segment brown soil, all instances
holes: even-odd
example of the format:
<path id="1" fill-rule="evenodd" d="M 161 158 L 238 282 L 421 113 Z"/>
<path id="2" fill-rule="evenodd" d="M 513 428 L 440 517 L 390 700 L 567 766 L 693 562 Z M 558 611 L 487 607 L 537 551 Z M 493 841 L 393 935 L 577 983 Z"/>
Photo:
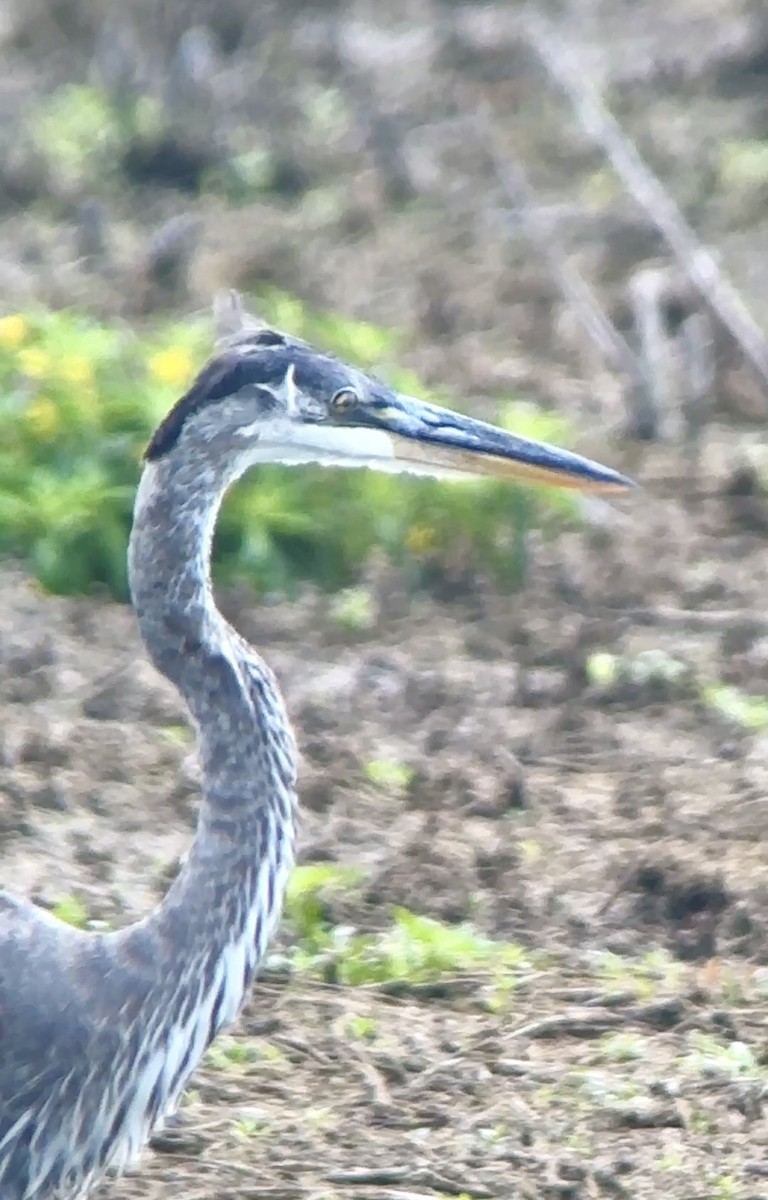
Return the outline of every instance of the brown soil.
<path id="1" fill-rule="evenodd" d="M 533 546 L 526 590 L 506 596 L 483 581 L 446 601 L 414 594 L 393 571 L 375 581 L 380 617 L 372 633 L 347 635 L 328 612 L 328 598 L 308 592 L 296 603 L 260 604 L 246 593 L 222 598 L 228 611 L 279 672 L 304 755 L 302 859 L 361 864 L 366 873 L 361 895 L 340 902 L 330 917 L 362 929 L 385 928 L 396 904 L 522 944 L 538 964 L 496 1012 L 487 978 L 463 979 L 394 996 L 381 989 L 345 989 L 266 973 L 233 1037 L 253 1043 L 254 1059 L 236 1066 L 215 1060 L 198 1074 L 182 1116 L 129 1177 L 104 1189 L 104 1197 L 193 1200 L 258 1197 L 418 1200 L 427 1197 L 756 1197 L 768 1195 L 765 1014 L 768 1001 L 768 854 L 763 833 L 768 797 L 768 738 L 728 721 L 703 704 L 702 685 L 721 682 L 759 696 L 768 667 L 768 509 L 758 490 L 743 486 L 743 432 L 725 423 L 707 431 L 699 469 L 675 446 L 637 448 L 592 438 L 588 449 L 639 475 L 644 487 L 576 533 Z M 13 568 L 0 573 L 0 845 L 2 882 L 48 905 L 75 893 L 94 919 L 126 923 L 156 903 L 195 829 L 196 781 L 182 705 L 144 661 L 130 611 L 110 604 L 46 598 Z M 494 224 L 475 221 L 461 195 L 445 222 L 417 206 L 390 217 L 367 166 L 347 163 L 337 182 L 348 204 L 330 220 L 266 201 L 241 216 L 255 238 L 249 262 L 240 262 L 243 231 L 213 205 L 199 207 L 212 244 L 179 307 L 201 300 L 211 282 L 245 282 L 265 275 L 314 299 L 402 325 L 413 335 L 409 362 L 457 395 L 502 396 L 521 380 L 596 424 L 614 423 L 608 387 L 600 418 L 590 408 L 593 378 L 569 385 L 551 344 L 535 344 L 552 315 L 549 282 L 509 281 Z M 632 663 L 643 651 L 660 652 L 687 668 L 678 678 L 598 684 L 590 676 L 591 655 L 604 650 Z M 50 300 L 68 288 L 100 310 L 126 311 L 126 283 L 119 275 L 31 280 L 34 293 Z M 414 770 L 405 795 L 391 796 L 367 781 L 365 765 L 375 759 L 396 759 Z M 140 224 L 115 208 L 115 225 L 134 246 Z M 20 212 L 9 237 L 40 235 Z M 155 220 L 174 206 L 150 190 Z M 434 276 L 414 279 L 413 261 L 429 262 Z M 732 1051 L 705 1059 L 715 1041 Z M 742 1042 L 753 1058 L 734 1067 Z"/>

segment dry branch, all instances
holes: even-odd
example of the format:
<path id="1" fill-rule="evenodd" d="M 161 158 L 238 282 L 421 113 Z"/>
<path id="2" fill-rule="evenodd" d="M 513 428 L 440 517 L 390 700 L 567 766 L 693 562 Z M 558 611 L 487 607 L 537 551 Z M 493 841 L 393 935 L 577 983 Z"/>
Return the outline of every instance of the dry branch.
<path id="1" fill-rule="evenodd" d="M 548 74 L 565 94 L 584 130 L 601 146 L 628 190 L 654 222 L 683 270 L 739 345 L 745 357 L 768 385 L 768 342 L 737 291 L 720 269 L 712 254 L 703 246 L 690 227 L 678 206 L 642 158 L 637 149 L 605 106 L 571 52 L 548 21 L 530 14 L 521 24 L 522 36 L 540 60 Z"/>
<path id="2" fill-rule="evenodd" d="M 711 319 L 707 313 L 699 311 L 690 314 L 681 325 L 680 337 L 687 382 L 687 395 L 684 402 L 684 414 L 687 441 L 692 447 L 696 445 L 710 417 L 716 377 L 714 342 Z"/>
<path id="3" fill-rule="evenodd" d="M 480 119 L 482 139 L 486 145 L 498 179 L 521 224 L 524 233 L 536 250 L 543 258 L 566 300 L 578 315 L 585 331 L 613 367 L 624 372 L 634 381 L 641 376 L 640 364 L 627 342 L 611 321 L 592 288 L 569 260 L 566 250 L 549 228 L 545 230 L 538 213 L 540 207 L 522 164 L 514 161 L 498 147 L 490 120 L 483 115 Z"/>
<path id="4" fill-rule="evenodd" d="M 508 1038 L 527 1038 L 534 1039 L 564 1036 L 587 1039 L 599 1037 L 608 1032 L 627 1023 L 626 1015 L 613 1012 L 601 1012 L 587 1010 L 573 1013 L 568 1012 L 550 1015 L 519 1027 L 509 1032 Z"/>
<path id="5" fill-rule="evenodd" d="M 660 429 L 666 423 L 674 401 L 674 387 L 670 347 L 663 310 L 666 293 L 666 272 L 656 268 L 643 268 L 631 276 L 628 291 L 637 343 L 639 347 L 645 384 L 642 390 L 646 405 L 644 416 L 645 427 L 654 438 Z"/>
<path id="6" fill-rule="evenodd" d="M 363 142 L 368 149 L 381 179 L 387 199 L 397 207 L 409 202 L 417 196 L 418 190 L 414 184 L 397 121 L 383 110 L 372 82 L 351 61 L 345 46 L 342 20 L 337 20 L 332 25 L 328 54 L 334 68 L 334 80 L 346 93 Z"/>

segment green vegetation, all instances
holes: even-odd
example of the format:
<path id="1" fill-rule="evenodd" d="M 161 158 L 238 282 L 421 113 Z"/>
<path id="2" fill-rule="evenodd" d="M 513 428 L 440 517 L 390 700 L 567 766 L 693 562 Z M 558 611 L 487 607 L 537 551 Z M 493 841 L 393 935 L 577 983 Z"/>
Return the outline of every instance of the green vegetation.
<path id="1" fill-rule="evenodd" d="M 645 1040 L 641 1034 L 634 1032 L 620 1032 L 604 1035 L 598 1044 L 598 1057 L 605 1062 L 617 1064 L 630 1062 L 642 1059 L 646 1051 Z"/>
<path id="2" fill-rule="evenodd" d="M 236 1134 L 241 1138 L 248 1139 L 263 1135 L 269 1131 L 269 1123 L 264 1116 L 243 1116 L 233 1121 L 233 1128 Z"/>
<path id="3" fill-rule="evenodd" d="M 679 1059 L 681 1067 L 690 1071 L 711 1077 L 715 1076 L 763 1079 L 765 1075 L 764 1064 L 759 1061 L 751 1047 L 741 1041 L 722 1042 L 710 1034 L 700 1030 L 692 1030 L 688 1036 L 688 1052 Z"/>
<path id="4" fill-rule="evenodd" d="M 631 988 L 640 997 L 650 1000 L 671 992 L 678 992 L 686 973 L 685 965 L 666 950 L 659 948 L 650 951 L 637 960 L 607 951 L 597 952 L 594 957 L 594 969 L 597 976 L 619 989 Z"/>
<path id="5" fill-rule="evenodd" d="M 500 976 L 528 965 L 523 949 L 513 944 L 497 943 L 483 937 L 468 924 L 450 926 L 404 909 L 396 909 L 391 929 L 379 934 L 359 934 L 339 928 L 327 930 L 323 935 L 317 931 L 312 950 L 308 953 L 301 945 L 296 952 L 295 969 L 319 973 L 328 980 L 350 986 L 362 986 L 380 984 L 419 984 L 463 973 L 480 971 Z"/>
<path id="6" fill-rule="evenodd" d="M 254 1041 L 224 1035 L 218 1038 L 215 1044 L 211 1046 L 206 1055 L 206 1065 L 214 1069 L 228 1073 L 241 1073 L 262 1057 L 258 1044 Z"/>
<path id="7" fill-rule="evenodd" d="M 714 1200 L 738 1200 L 739 1197 L 744 1195 L 743 1189 L 737 1179 L 730 1175 L 712 1176 L 709 1182 L 710 1189 L 707 1196 Z"/>
<path id="8" fill-rule="evenodd" d="M 729 190 L 745 191 L 764 190 L 768 185 L 768 141 L 753 139 L 743 139 L 722 142 L 719 154 L 718 174 L 723 187 Z"/>
<path id="9" fill-rule="evenodd" d="M 660 649 L 647 649 L 632 657 L 621 657 L 608 652 L 596 652 L 590 655 L 586 664 L 586 673 L 589 684 L 609 692 L 624 683 L 639 687 L 651 686 L 664 689 L 683 684 L 691 677 L 689 666 Z"/>
<path id="10" fill-rule="evenodd" d="M 88 84 L 69 84 L 58 89 L 31 114 L 29 129 L 33 146 L 55 175 L 67 184 L 76 185 L 99 176 L 110 169 L 131 138 L 156 136 L 161 127 L 161 114 L 156 102 L 147 95 L 136 95 L 128 102 L 119 103 L 103 88 Z"/>
<path id="11" fill-rule="evenodd" d="M 365 764 L 364 771 L 367 779 L 379 790 L 394 793 L 398 793 L 405 790 L 413 778 L 414 773 L 412 769 L 406 765 L 393 760 L 383 759 L 379 760 L 373 760 Z"/>
<path id="12" fill-rule="evenodd" d="M 369 1016 L 357 1015 L 349 1018 L 346 1023 L 346 1029 L 350 1036 L 354 1039 L 367 1042 L 376 1040 L 378 1033 L 378 1026 L 376 1020 Z"/>
<path id="13" fill-rule="evenodd" d="M 483 971 L 498 972 L 526 966 L 526 956 L 518 945 L 495 942 L 483 937 L 467 923 L 451 926 L 428 917 L 415 914 L 403 909 L 395 909 L 393 927 L 382 935 L 358 938 L 342 967 L 345 982 L 356 984 L 374 983 L 392 980 L 419 982 L 468 971 Z"/>
<path id="14" fill-rule="evenodd" d="M 25 559 L 45 588 L 58 593 L 80 593 L 101 585 L 122 599 L 127 595 L 125 551 L 142 451 L 155 425 L 184 389 L 209 352 L 210 323 L 168 323 L 144 335 L 133 335 L 118 325 L 99 326 L 75 312 L 32 311 L 0 317 L 0 417 L 4 434 L 0 454 L 0 554 Z M 220 576 L 246 575 L 264 591 L 289 590 L 306 578 L 331 589 L 354 585 L 374 548 L 411 567 L 414 581 L 437 566 L 481 565 L 509 586 L 519 584 L 524 574 L 526 531 L 550 517 L 575 517 L 577 510 L 571 497 L 485 481 L 447 482 L 396 479 L 375 473 L 265 468 L 236 488 L 224 508 L 216 549 Z M 263 317 L 360 365 L 380 369 L 400 390 L 425 395 L 411 373 L 391 367 L 399 346 L 396 337 L 371 325 L 312 312 L 287 295 L 271 289 L 259 299 Z M 557 420 L 524 405 L 507 404 L 498 415 L 501 423 L 527 436 L 567 442 L 567 431 Z M 339 622 L 360 629 L 371 624 L 371 612 L 363 593 L 351 591 L 335 611 Z"/>
<path id="15" fill-rule="evenodd" d="M 121 62 L 116 78 L 113 74 L 116 63 L 108 65 L 107 80 L 64 84 L 45 97 L 31 110 L 27 125 L 28 149 L 44 166 L 52 184 L 74 190 L 97 180 L 118 187 L 132 149 L 151 155 L 174 142 L 189 115 L 184 97 L 157 96 L 140 83 L 131 54 Z M 239 150 L 233 145 L 224 153 L 214 134 L 215 120 L 208 127 L 196 129 L 195 138 L 200 159 L 196 185 L 201 191 L 223 195 L 232 206 L 246 203 L 258 194 L 281 189 L 281 164 L 268 141 Z M 318 88 L 308 99 L 303 117 L 308 136 L 324 140 L 338 136 L 349 120 L 343 97 L 337 89 Z M 309 194 L 335 211 L 338 201 L 335 189 L 317 186 Z M 207 111 L 209 106 L 200 94 L 201 106 Z M 188 78 L 186 88 L 199 86 Z"/>
<path id="16" fill-rule="evenodd" d="M 82 901 L 74 895 L 69 895 L 64 897 L 56 903 L 52 910 L 53 915 L 65 923 L 75 928 L 84 929 L 89 923 L 88 912 Z"/>
<path id="17" fill-rule="evenodd" d="M 365 633 L 375 626 L 377 614 L 374 598 L 369 590 L 360 586 L 344 588 L 334 597 L 329 606 L 329 614 L 334 621 L 351 633 Z"/>
<path id="18" fill-rule="evenodd" d="M 735 688 L 720 684 L 703 687 L 702 698 L 707 706 L 713 709 L 735 724 L 754 732 L 760 733 L 768 730 L 768 697 L 762 696 L 757 697 L 746 694 Z"/>
<path id="19" fill-rule="evenodd" d="M 302 865 L 294 869 L 289 880 L 286 897 L 286 914 L 296 937 L 311 953 L 325 947 L 327 943 L 327 929 L 326 916 L 330 901 L 336 896 L 354 892 L 364 879 L 363 873 L 357 868 L 324 863 Z"/>
<path id="20" fill-rule="evenodd" d="M 698 698 L 703 705 L 734 725 L 754 733 L 762 733 L 768 730 L 768 695 L 751 695 L 735 687 L 717 682 L 707 682 L 697 677 L 692 665 L 678 659 L 659 648 L 644 650 L 633 656 L 624 656 L 602 651 L 594 652 L 586 659 L 585 672 L 588 684 L 606 695 L 621 694 L 626 687 L 653 689 L 660 699 L 677 697 L 682 692 Z"/>
<path id="21" fill-rule="evenodd" d="M 286 905 L 287 920 L 297 940 L 290 961 L 291 969 L 350 986 L 382 984 L 418 984 L 468 972 L 489 973 L 506 998 L 511 990 L 515 973 L 528 968 L 530 964 L 522 948 L 512 943 L 495 942 L 482 936 L 470 924 L 451 925 L 399 908 L 394 910 L 392 927 L 380 933 L 359 933 L 353 929 L 332 924 L 328 916 L 328 906 L 334 895 L 353 892 L 363 880 L 359 870 L 326 864 L 314 864 L 295 869 L 290 881 Z"/>
<path id="22" fill-rule="evenodd" d="M 642 1088 L 636 1079 L 629 1075 L 598 1070 L 584 1070 L 578 1069 L 569 1073 L 565 1081 L 591 1106 L 604 1107 L 613 1107 L 617 1105 L 634 1103 L 639 1106 L 649 1101 L 643 1093 Z"/>

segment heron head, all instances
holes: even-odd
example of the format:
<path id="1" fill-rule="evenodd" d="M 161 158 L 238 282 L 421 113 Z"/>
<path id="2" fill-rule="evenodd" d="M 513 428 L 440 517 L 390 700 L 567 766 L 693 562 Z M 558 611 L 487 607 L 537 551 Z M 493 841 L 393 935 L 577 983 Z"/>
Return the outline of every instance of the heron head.
<path id="1" fill-rule="evenodd" d="M 615 471 L 570 452 L 524 438 L 472 418 L 398 392 L 372 376 L 281 332 L 241 322 L 158 428 L 145 455 L 150 462 L 162 459 L 182 445 L 227 460 L 228 473 L 234 477 L 257 463 L 316 464 L 438 476 L 486 475 L 504 479 L 519 479 L 594 492 L 616 492 L 631 486 L 630 481 Z"/>

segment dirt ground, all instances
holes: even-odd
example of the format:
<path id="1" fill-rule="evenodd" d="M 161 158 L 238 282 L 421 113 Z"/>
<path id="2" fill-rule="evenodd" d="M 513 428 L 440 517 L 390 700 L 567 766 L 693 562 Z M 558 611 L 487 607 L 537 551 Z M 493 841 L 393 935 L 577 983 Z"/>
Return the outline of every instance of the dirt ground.
<path id="1" fill-rule="evenodd" d="M 698 469 L 675 444 L 639 447 L 589 432 L 619 419 L 605 380 L 594 412 L 595 379 L 536 340 L 553 317 L 552 293 L 530 265 L 515 294 L 493 225 L 470 221 L 461 201 L 440 229 L 419 206 L 390 216 L 380 195 L 370 201 L 371 164 L 347 165 L 348 208 L 331 219 L 266 201 L 240 217 L 247 229 L 269 228 L 247 264 L 234 265 L 243 231 L 202 200 L 197 209 L 208 239 L 179 310 L 202 301 L 210 282 L 242 283 L 262 273 L 309 296 L 407 329 L 409 363 L 461 398 L 495 399 L 521 383 L 579 416 L 585 449 L 639 477 L 642 488 L 555 540 L 532 539 L 530 576 L 523 592 L 507 596 L 482 579 L 446 598 L 413 593 L 393 569 L 373 582 L 380 617 L 371 633 L 344 633 L 322 594 L 262 604 L 245 590 L 220 599 L 242 632 L 263 649 L 284 688 L 303 756 L 301 860 L 353 863 L 365 868 L 363 892 L 329 915 L 361 929 L 386 928 L 396 904 L 521 944 L 534 962 L 501 1009 L 489 1003 L 489 981 L 482 976 L 391 994 L 384 988 L 346 989 L 265 972 L 233 1037 L 250 1048 L 236 1067 L 214 1059 L 197 1075 L 181 1117 L 126 1179 L 102 1189 L 103 1200 L 247 1200 L 422 1200 L 442 1196 L 560 1198 L 615 1196 L 726 1200 L 768 1196 L 768 853 L 763 832 L 768 804 L 768 738 L 718 714 L 703 699 L 706 684 L 727 684 L 748 695 L 763 695 L 768 664 L 768 503 L 744 468 L 752 434 L 726 415 L 706 430 Z M 181 703 L 145 662 L 130 611 L 95 599 L 64 601 L 42 595 L 16 567 L 0 568 L 0 879 L 48 906 L 74 893 L 93 919 L 125 924 L 156 904 L 195 827 L 196 781 Z M 589 665 L 601 651 L 635 663 L 647 651 L 686 668 L 661 680 L 596 681 Z M 125 311 L 125 276 L 112 273 L 86 283 L 75 270 L 64 279 L 98 310 Z M 369 782 L 364 766 L 374 759 L 395 759 L 414 770 L 405 795 L 389 796 Z M 30 267 L 14 294 L 57 300 L 65 284 Z M 4 236 L 41 243 L 40 221 L 17 209 Z M 116 204 L 114 220 L 130 248 L 146 231 L 140 219 Z M 167 192 L 135 189 L 154 221 L 174 210 Z M 67 246 L 72 227 L 65 216 L 51 226 Z M 17 60 L 21 88 L 33 77 L 27 60 Z M 417 258 L 434 272 L 413 282 Z M 294 244 L 307 237 L 302 274 Z M 371 1021 L 375 1038 L 350 1036 Z"/>

